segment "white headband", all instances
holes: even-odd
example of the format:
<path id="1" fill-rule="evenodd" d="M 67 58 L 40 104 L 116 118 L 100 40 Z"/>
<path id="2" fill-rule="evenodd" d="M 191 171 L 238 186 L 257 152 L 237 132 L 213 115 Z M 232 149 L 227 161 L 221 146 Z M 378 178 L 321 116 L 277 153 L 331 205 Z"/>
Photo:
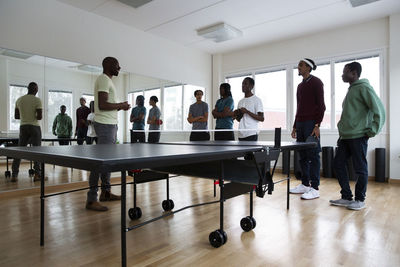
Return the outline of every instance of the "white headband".
<path id="1" fill-rule="evenodd" d="M 304 59 L 301 60 L 303 61 L 308 65 L 311 67 L 312 70 L 314 68 L 314 64 L 310 63 L 312 62 L 308 60 L 304 58 Z"/>

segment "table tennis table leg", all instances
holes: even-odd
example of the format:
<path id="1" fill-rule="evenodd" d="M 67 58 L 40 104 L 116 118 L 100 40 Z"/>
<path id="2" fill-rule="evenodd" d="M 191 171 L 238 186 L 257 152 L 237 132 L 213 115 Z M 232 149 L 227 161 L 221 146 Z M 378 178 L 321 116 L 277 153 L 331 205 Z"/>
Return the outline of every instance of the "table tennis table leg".
<path id="1" fill-rule="evenodd" d="M 44 225 L 44 221 L 45 203 L 45 164 L 43 163 L 41 163 L 41 186 L 40 195 L 41 205 L 40 224 L 40 246 L 44 246 L 44 230 L 45 232 Z"/>
<path id="2" fill-rule="evenodd" d="M 219 180 L 220 194 L 220 201 L 219 199 L 220 205 L 220 228 L 210 233 L 209 237 L 209 241 L 212 246 L 217 248 L 221 246 L 227 242 L 227 235 L 225 231 L 223 230 L 224 226 L 224 165 L 223 161 L 221 161 L 220 166 L 220 176 L 218 182 Z"/>
<path id="3" fill-rule="evenodd" d="M 287 210 L 289 210 L 290 196 L 290 159 L 288 165 L 287 181 Z"/>
<path id="4" fill-rule="evenodd" d="M 216 180 L 213 180 L 213 186 L 214 194 L 213 194 L 215 198 L 216 196 Z"/>
<path id="5" fill-rule="evenodd" d="M 121 171 L 121 266 L 126 267 L 127 262 L 126 255 L 126 230 L 127 232 L 126 225 L 126 173 L 125 171 Z"/>
<path id="6" fill-rule="evenodd" d="M 250 193 L 250 217 L 253 217 L 253 190 L 251 190 Z"/>

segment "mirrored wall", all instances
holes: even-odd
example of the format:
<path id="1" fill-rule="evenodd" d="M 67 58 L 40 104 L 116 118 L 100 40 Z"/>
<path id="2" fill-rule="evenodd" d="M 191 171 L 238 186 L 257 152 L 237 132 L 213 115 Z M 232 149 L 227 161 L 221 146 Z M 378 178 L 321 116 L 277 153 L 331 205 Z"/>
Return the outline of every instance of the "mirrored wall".
<path id="1" fill-rule="evenodd" d="M 42 138 L 56 138 L 52 133 L 53 120 L 60 112 L 60 105 L 66 105 L 66 114 L 72 118 L 73 134 L 75 134 L 76 120 L 76 109 L 80 107 L 80 98 L 85 97 L 87 107 L 94 98 L 93 92 L 95 80 L 102 71 L 101 66 L 94 66 L 81 63 L 46 57 L 13 50 L 0 48 L 0 89 L 1 93 L 0 104 L 1 115 L 0 120 L 0 126 L 1 136 L 18 136 L 19 128 L 19 120 L 14 119 L 15 102 L 21 96 L 27 94 L 27 87 L 30 82 L 37 82 L 39 89 L 37 96 L 43 101 L 43 118 L 41 122 Z M 134 95 L 138 93 L 146 96 L 157 95 L 162 98 L 164 88 L 176 86 L 183 88 L 183 84 L 126 72 L 125 73 L 122 66 L 119 76 L 113 78 L 117 91 L 117 96 L 120 101 L 128 101 L 134 105 Z M 0 192 L 40 186 L 38 182 L 34 182 L 28 173 L 30 166 L 29 162 L 22 163 L 17 184 L 4 176 L 7 169 L 6 161 L 3 156 L 0 160 Z M 50 166 L 46 170 L 47 181 L 48 185 L 87 181 L 89 173 L 82 171 Z M 120 143 L 129 141 L 129 129 L 131 125 L 129 121 L 130 111 L 119 113 L 119 124 L 118 139 Z M 58 145 L 58 142 L 42 142 L 42 145 Z M 8 167 L 11 168 L 11 159 Z M 76 146 L 76 141 L 71 144 Z M 145 103 L 148 105 L 148 98 Z"/>

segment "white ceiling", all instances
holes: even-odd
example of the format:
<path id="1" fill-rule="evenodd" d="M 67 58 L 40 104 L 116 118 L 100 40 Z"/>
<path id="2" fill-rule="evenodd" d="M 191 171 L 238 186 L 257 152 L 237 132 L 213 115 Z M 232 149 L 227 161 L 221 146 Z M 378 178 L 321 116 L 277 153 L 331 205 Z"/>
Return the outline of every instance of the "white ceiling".
<path id="1" fill-rule="evenodd" d="M 348 0 L 154 0 L 147 4 L 136 9 L 126 5 L 116 0 L 58 0 L 76 7 L 119 22 L 149 33 L 168 39 L 186 46 L 202 50 L 212 54 L 219 53 L 224 53 L 252 46 L 313 33 L 384 17 L 400 12 L 400 0 L 382 0 L 363 6 L 352 8 Z M 219 22 L 225 22 L 243 31 L 243 37 L 219 43 L 197 36 L 196 30 Z"/>

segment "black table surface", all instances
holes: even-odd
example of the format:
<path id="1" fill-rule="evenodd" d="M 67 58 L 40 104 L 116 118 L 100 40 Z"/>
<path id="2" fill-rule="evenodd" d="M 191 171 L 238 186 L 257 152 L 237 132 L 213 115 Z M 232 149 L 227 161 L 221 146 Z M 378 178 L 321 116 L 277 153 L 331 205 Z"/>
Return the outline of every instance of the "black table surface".
<path id="1" fill-rule="evenodd" d="M 0 148 L 0 154 L 5 156 L 30 160 L 51 164 L 85 170 L 96 170 L 102 172 L 107 172 L 129 170 L 133 169 L 159 167 L 179 164 L 185 164 L 197 162 L 203 162 L 240 157 L 246 153 L 260 150 L 264 148 L 260 146 L 226 146 L 182 144 L 159 144 L 138 143 L 134 144 L 101 145 L 69 146 L 52 146 L 30 147 L 18 147 Z"/>

